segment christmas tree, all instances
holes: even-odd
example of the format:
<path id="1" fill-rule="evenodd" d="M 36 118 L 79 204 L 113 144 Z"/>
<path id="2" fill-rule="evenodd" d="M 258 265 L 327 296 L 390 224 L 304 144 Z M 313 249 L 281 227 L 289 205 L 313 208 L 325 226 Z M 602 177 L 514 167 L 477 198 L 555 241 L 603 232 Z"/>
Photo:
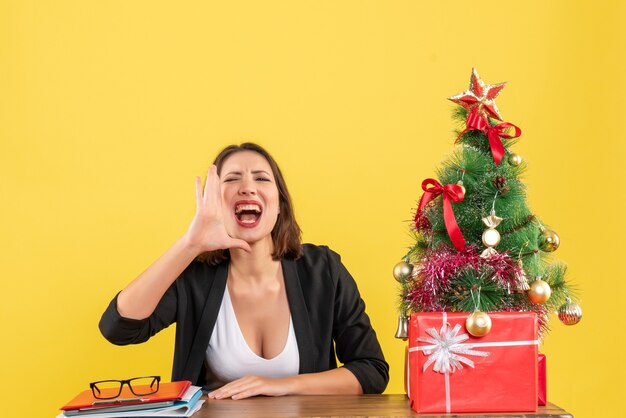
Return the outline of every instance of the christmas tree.
<path id="1" fill-rule="evenodd" d="M 467 323 L 468 333 L 477 336 L 488 334 L 491 324 L 488 311 L 529 311 L 537 313 L 540 333 L 546 334 L 549 313 L 558 309 L 560 321 L 571 326 L 583 316 L 565 279 L 567 267 L 550 256 L 559 246 L 559 237 L 531 211 L 526 201 L 526 190 L 521 178 L 526 168 L 525 162 L 510 149 L 521 136 L 521 129 L 510 123 L 505 123 L 494 101 L 506 84 L 485 85 L 473 68 L 468 90 L 449 99 L 460 106 L 454 111 L 454 118 L 465 126 L 458 134 L 455 150 L 437 171 L 438 180 L 429 178 L 422 182 L 423 194 L 414 215 L 411 230 L 416 242 L 394 269 L 394 276 L 402 285 L 399 310 L 401 315 L 396 338 L 406 338 L 407 315 L 411 312 L 472 312 Z"/>

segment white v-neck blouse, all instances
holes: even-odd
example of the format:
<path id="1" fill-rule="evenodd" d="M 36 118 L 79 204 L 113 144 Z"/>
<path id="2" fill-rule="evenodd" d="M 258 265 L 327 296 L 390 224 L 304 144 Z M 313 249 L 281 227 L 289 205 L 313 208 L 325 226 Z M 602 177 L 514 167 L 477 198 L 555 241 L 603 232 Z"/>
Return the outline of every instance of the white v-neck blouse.
<path id="1" fill-rule="evenodd" d="M 238 324 L 227 287 L 226 287 L 217 318 L 206 353 L 206 362 L 209 373 L 222 383 L 227 383 L 248 375 L 254 375 L 277 378 L 297 375 L 299 371 L 299 353 L 291 316 L 290 317 L 289 330 L 287 340 L 282 352 L 271 359 L 266 359 L 257 355 L 248 345 Z"/>

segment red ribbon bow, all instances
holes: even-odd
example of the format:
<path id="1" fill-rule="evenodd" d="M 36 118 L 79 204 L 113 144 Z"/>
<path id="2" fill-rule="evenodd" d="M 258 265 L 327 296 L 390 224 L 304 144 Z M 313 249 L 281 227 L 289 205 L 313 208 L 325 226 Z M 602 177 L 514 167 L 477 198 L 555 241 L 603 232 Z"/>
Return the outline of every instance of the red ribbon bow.
<path id="1" fill-rule="evenodd" d="M 445 225 L 448 233 L 455 247 L 458 251 L 463 251 L 465 247 L 466 242 L 457 223 L 452 207 L 452 202 L 459 202 L 464 199 L 464 195 L 461 186 L 454 184 L 448 184 L 444 186 L 435 179 L 425 179 L 422 184 L 422 189 L 425 191 L 421 198 L 415 217 L 416 223 L 422 213 L 423 208 L 432 200 L 439 195 L 443 193 L 443 212 Z"/>
<path id="2" fill-rule="evenodd" d="M 502 123 L 494 126 L 490 126 L 486 118 L 475 111 L 470 111 L 466 121 L 466 129 L 458 136 L 457 141 L 469 130 L 478 130 L 487 134 L 495 164 L 499 165 L 505 153 L 504 147 L 500 138 L 518 138 L 521 134 L 521 129 L 513 124 L 509 123 Z M 504 130 L 508 128 L 514 128 L 515 134 L 509 134 Z"/>
<path id="3" fill-rule="evenodd" d="M 487 129 L 487 133 L 491 149 L 496 165 L 499 165 L 505 153 L 504 147 L 500 138 L 518 138 L 521 134 L 521 129 L 518 127 L 510 123 L 501 123 Z M 510 127 L 514 128 L 516 134 L 508 134 L 505 129 Z"/>

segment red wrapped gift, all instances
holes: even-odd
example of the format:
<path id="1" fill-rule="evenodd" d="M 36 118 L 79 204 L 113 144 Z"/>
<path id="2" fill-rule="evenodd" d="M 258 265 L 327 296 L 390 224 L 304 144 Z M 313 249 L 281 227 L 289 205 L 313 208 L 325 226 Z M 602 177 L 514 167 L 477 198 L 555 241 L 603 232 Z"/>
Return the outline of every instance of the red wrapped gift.
<path id="1" fill-rule="evenodd" d="M 547 403 L 547 394 L 546 371 L 547 373 L 546 356 L 543 354 L 539 354 L 538 361 L 538 406 L 545 406 Z"/>
<path id="2" fill-rule="evenodd" d="M 409 325 L 409 368 L 408 391 L 412 409 L 419 413 L 484 412 L 533 412 L 537 410 L 537 369 L 538 347 L 536 314 L 528 312 L 490 312 L 492 327 L 489 334 L 480 338 L 473 337 L 465 330 L 465 322 L 469 313 L 432 312 L 412 314 Z"/>

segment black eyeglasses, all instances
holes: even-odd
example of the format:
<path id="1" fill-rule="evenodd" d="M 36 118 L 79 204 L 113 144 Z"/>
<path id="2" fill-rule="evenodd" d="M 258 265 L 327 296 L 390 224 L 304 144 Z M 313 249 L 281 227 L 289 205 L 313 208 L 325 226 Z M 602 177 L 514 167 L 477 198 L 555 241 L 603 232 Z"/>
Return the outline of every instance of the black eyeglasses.
<path id="1" fill-rule="evenodd" d="M 104 380 L 90 383 L 89 385 L 92 391 L 93 395 L 96 399 L 111 399 L 119 397 L 125 384 L 127 385 L 132 393 L 137 396 L 143 396 L 157 393 L 159 389 L 160 376 L 144 376 L 142 377 L 137 377 L 125 380 Z"/>

